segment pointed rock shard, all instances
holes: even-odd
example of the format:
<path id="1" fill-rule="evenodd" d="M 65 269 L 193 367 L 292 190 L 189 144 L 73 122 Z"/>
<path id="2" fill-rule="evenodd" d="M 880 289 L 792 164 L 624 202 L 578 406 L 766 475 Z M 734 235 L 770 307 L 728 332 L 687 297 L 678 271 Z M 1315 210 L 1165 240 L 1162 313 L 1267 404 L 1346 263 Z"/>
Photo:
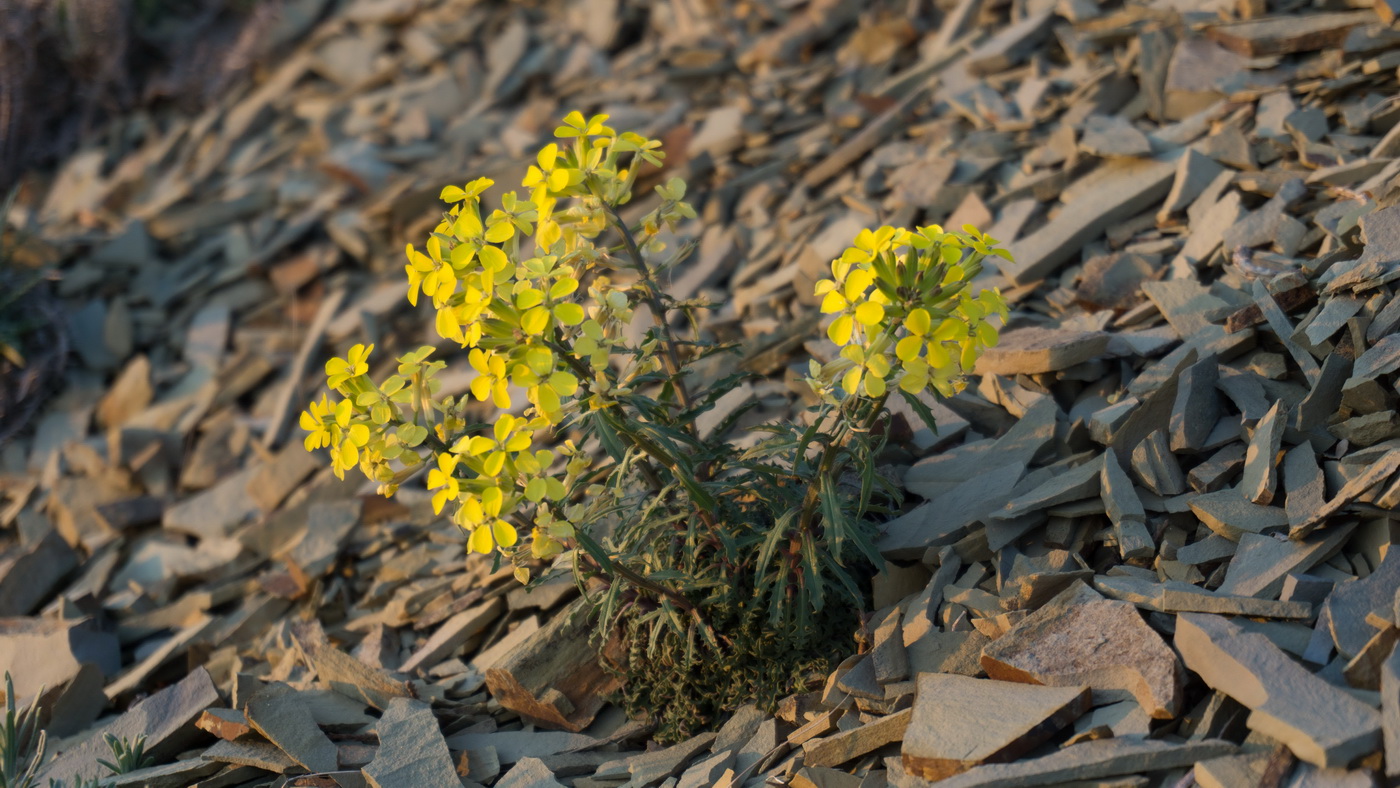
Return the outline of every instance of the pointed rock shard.
<path id="1" fill-rule="evenodd" d="M 564 784 L 556 779 L 545 762 L 534 757 L 527 757 L 518 761 L 512 769 L 501 776 L 501 780 L 497 782 L 496 788 L 564 788 Z M 432 785 L 427 782 L 374 782 L 371 777 L 371 784 L 378 788 L 391 788 L 395 785 Z M 450 785 L 461 785 L 463 781 L 459 780 Z M 365 767 L 365 775 L 370 774 L 370 768 Z M 440 782 L 446 788 L 449 782 Z"/>
<path id="2" fill-rule="evenodd" d="M 1025 463 L 1016 463 L 992 469 L 960 483 L 949 491 L 885 524 L 877 546 L 881 554 L 889 559 L 918 560 L 929 547 L 956 543 L 967 535 L 971 528 L 1002 506 L 1025 472 Z"/>
<path id="3" fill-rule="evenodd" d="M 306 661 L 307 666 L 314 670 L 320 683 L 354 700 L 361 700 L 377 709 L 386 710 L 393 697 L 410 697 L 409 689 L 404 683 L 393 680 L 383 671 L 372 668 L 333 646 L 327 640 L 318 620 L 314 619 L 292 625 L 292 636 Z"/>
<path id="4" fill-rule="evenodd" d="M 456 614 L 443 623 L 434 633 L 399 669 L 405 673 L 431 668 L 449 657 L 471 638 L 479 634 L 498 618 L 504 602 L 498 597 Z"/>
<path id="5" fill-rule="evenodd" d="M 366 779 L 376 788 L 392 788 L 411 785 L 423 788 L 460 788 L 461 782 L 456 775 L 451 755 L 436 718 L 426 703 L 405 698 L 394 698 L 376 726 L 380 745 L 374 759 L 363 770 Z"/>
<path id="6" fill-rule="evenodd" d="M 1314 512 L 1303 522 L 1290 528 L 1289 538 L 1297 539 L 1307 535 L 1343 509 L 1364 493 L 1389 478 L 1400 468 L 1400 448 L 1388 452 L 1357 477 L 1347 482 L 1325 506 Z"/>
<path id="7" fill-rule="evenodd" d="M 585 616 L 575 614 L 583 602 L 580 598 L 531 635 L 515 649 L 486 671 L 486 683 L 493 696 L 502 705 L 530 720 L 555 728 L 578 732 L 589 725 L 602 707 L 606 698 L 617 686 L 617 680 L 605 670 L 596 650 L 582 647 L 587 640 L 591 626 Z"/>
<path id="8" fill-rule="evenodd" d="M 1170 450 L 1165 433 L 1161 429 L 1150 432 L 1137 446 L 1132 449 L 1131 464 L 1138 477 L 1149 490 L 1163 496 L 1178 495 L 1186 490 L 1185 479 L 1178 462 Z"/>
<path id="9" fill-rule="evenodd" d="M 1228 312 L 1229 304 L 1211 293 L 1209 289 L 1192 277 L 1162 281 L 1144 282 L 1143 291 L 1156 306 L 1168 323 L 1181 339 L 1188 341 L 1204 332 L 1214 319 Z M 1216 363 L 1207 356 L 1194 363 Z"/>
<path id="10" fill-rule="evenodd" d="M 984 763 L 1007 762 L 1019 757 L 1086 712 L 1090 706 L 1090 690 L 1086 687 L 1032 687 L 1000 681 L 945 674 L 926 673 L 919 676 L 912 716 L 902 744 L 902 762 L 907 772 L 929 780 L 941 780 Z M 972 718 L 978 721 L 976 725 L 967 724 Z"/>
<path id="11" fill-rule="evenodd" d="M 1007 502 L 1003 508 L 994 513 L 994 519 L 1012 519 L 1056 505 L 1094 497 L 1100 495 L 1100 476 L 1103 459 L 1097 458 L 1058 474 L 1043 483 Z"/>
<path id="12" fill-rule="evenodd" d="M 1120 554 L 1126 560 L 1151 557 L 1157 549 L 1146 527 L 1146 514 L 1139 497 L 1130 479 L 1122 468 L 1112 447 L 1105 449 L 1100 480 L 1100 496 L 1108 516 L 1113 524 Z"/>
<path id="13" fill-rule="evenodd" d="M 1170 447 L 1175 452 L 1196 452 L 1203 449 L 1219 416 L 1219 405 L 1216 387 L 1218 379 L 1218 364 L 1214 355 L 1208 355 L 1182 372 L 1169 424 L 1171 436 Z"/>
<path id="14" fill-rule="evenodd" d="M 901 621 L 904 612 L 894 606 L 874 631 L 874 644 L 871 650 L 871 660 L 877 682 L 882 685 L 905 680 L 908 676 L 908 663 Z"/>
<path id="15" fill-rule="evenodd" d="M 1394 601 L 1400 586 L 1400 552 L 1392 548 L 1372 573 L 1364 578 L 1338 585 L 1323 604 L 1338 651 L 1348 660 L 1359 654 L 1375 633 L 1375 628 L 1366 621 L 1369 613 L 1376 611 L 1389 621 L 1394 615 Z"/>
<path id="16" fill-rule="evenodd" d="M 1355 758 L 1377 749 L 1381 743 L 1381 713 L 1305 669 L 1260 633 L 1247 633 L 1237 625 L 1219 616 L 1201 614 L 1178 615 L 1175 643 L 1188 668 L 1199 675 L 1207 684 L 1251 709 L 1247 727 L 1282 742 L 1300 759 L 1325 768 L 1345 766 Z"/>
<path id="17" fill-rule="evenodd" d="M 1078 580 L 1072 586 L 984 648 L 980 663 L 991 678 L 1053 686 L 1087 686 L 1094 690 L 1097 702 L 1134 698 L 1151 717 L 1165 719 L 1179 714 L 1182 672 L 1179 660 L 1158 634 L 1149 627 L 1131 603 L 1106 599 Z"/>
<path id="18" fill-rule="evenodd" d="M 1250 441 L 1246 456 L 1240 488 L 1247 500 L 1267 506 L 1273 499 L 1277 480 L 1277 462 L 1286 421 L 1286 412 L 1280 412 L 1286 406 L 1279 400 L 1259 422 Z"/>
<path id="19" fill-rule="evenodd" d="M 261 735 L 295 761 L 313 773 L 335 771 L 339 766 L 336 747 L 319 728 L 307 707 L 292 688 L 279 682 L 265 684 L 248 700 L 243 710 L 249 724 Z"/>
<path id="20" fill-rule="evenodd" d="M 1316 459 L 1316 452 L 1310 444 L 1304 443 L 1291 449 L 1285 454 L 1282 469 L 1282 480 L 1286 494 L 1284 506 L 1290 528 L 1294 528 L 1307 521 L 1310 516 L 1321 509 L 1325 503 L 1325 479 Z"/>
<path id="21" fill-rule="evenodd" d="M 1100 157 L 1127 157 L 1146 156 L 1151 154 L 1151 146 L 1147 137 L 1128 120 L 1118 115 L 1093 114 L 1086 118 L 1079 144 L 1080 149 L 1092 155 Z"/>

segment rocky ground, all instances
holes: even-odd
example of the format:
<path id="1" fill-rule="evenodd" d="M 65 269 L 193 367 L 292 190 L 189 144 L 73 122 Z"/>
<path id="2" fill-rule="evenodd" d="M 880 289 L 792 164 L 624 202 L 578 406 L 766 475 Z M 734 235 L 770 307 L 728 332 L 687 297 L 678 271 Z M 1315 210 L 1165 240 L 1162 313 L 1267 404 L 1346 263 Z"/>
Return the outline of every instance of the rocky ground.
<path id="1" fill-rule="evenodd" d="M 1400 556 L 1389 556 L 1400 489 L 1400 179 L 1399 35 L 1387 0 L 1326 4 L 1256 0 L 849 2 L 830 0 L 480 3 L 467 0 L 294 0 L 271 30 L 277 54 L 200 115 L 130 114 L 53 172 L 26 175 L 3 238 L 12 282 L 53 273 L 22 299 L 34 308 L 25 369 L 6 361 L 0 447 L 0 661 L 23 701 L 40 695 L 52 753 L 44 777 L 99 776 L 103 733 L 145 738 L 157 765 L 112 780 L 118 786 L 822 786 L 1364 786 L 1400 773 Z M 717 731 L 665 748 L 606 701 L 612 682 L 587 655 L 567 578 L 527 591 L 465 552 L 453 525 L 434 517 L 419 483 L 386 502 L 302 450 L 294 417 L 322 384 L 321 361 L 357 342 L 376 342 L 381 360 L 431 341 L 450 359 L 444 389 L 464 392 L 472 374 L 403 296 L 401 248 L 435 224 L 440 187 L 486 174 L 508 189 L 559 117 L 576 107 L 666 141 L 666 174 L 685 177 L 701 217 L 681 232 L 700 244 L 669 288 L 719 303 L 705 330 L 745 344 L 741 367 L 765 377 L 723 404 L 760 403 L 750 422 L 800 412 L 806 360 L 834 353 L 819 331 L 811 284 L 861 227 L 971 222 L 1009 245 L 1016 262 L 984 276 L 1016 305 L 1000 346 L 982 358 L 969 391 L 936 405 L 937 435 L 911 418 L 886 467 L 910 492 L 907 512 L 885 526 L 865 637 L 831 645 L 847 658 L 823 686 L 785 700 L 775 715 L 741 708 Z M 61 315 L 62 340 L 42 316 Z"/>

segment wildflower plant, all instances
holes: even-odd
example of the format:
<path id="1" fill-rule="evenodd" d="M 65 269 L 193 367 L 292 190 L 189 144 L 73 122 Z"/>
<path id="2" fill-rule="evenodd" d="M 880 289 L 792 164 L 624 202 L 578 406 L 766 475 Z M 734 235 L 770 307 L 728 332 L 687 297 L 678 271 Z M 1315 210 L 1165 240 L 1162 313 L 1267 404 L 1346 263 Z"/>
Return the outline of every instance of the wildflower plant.
<path id="1" fill-rule="evenodd" d="M 300 416 L 308 451 L 328 447 L 336 475 L 357 467 L 387 496 L 423 468 L 433 507 L 461 526 L 468 549 L 510 562 L 523 583 L 542 562 L 570 568 L 591 602 L 600 641 L 623 642 L 624 699 L 631 710 L 660 709 L 663 738 L 684 736 L 721 709 L 755 699 L 768 704 L 827 667 L 833 640 L 849 637 L 877 565 L 872 518 L 895 510 L 899 490 L 875 469 L 885 441 L 889 396 L 902 396 L 932 426 L 922 394 L 952 395 L 984 349 L 994 344 L 1008 308 L 998 292 L 968 288 L 987 256 L 1010 256 L 972 226 L 951 233 L 937 226 L 863 230 L 816 287 L 838 353 L 826 363 L 811 362 L 807 381 L 820 401 L 805 423 L 760 424 L 761 440 L 742 449 L 725 438 L 745 411 L 731 413 L 704 440 L 695 421 L 745 378 L 739 373 L 700 387 L 691 376 L 695 363 L 736 348 L 705 341 L 696 313 L 705 305 L 674 300 L 657 285 L 657 275 L 683 261 L 688 248 L 668 251 L 661 233 L 697 216 L 678 177 L 655 186 L 654 208 L 629 222 L 621 211 L 634 197 L 640 170 L 664 163 L 660 142 L 606 126 L 607 116 L 572 112 L 528 168 L 520 187 L 487 206 L 488 178 L 442 189 L 446 209 L 423 244 L 406 248 L 407 299 L 434 309 L 437 334 L 461 346 L 474 376 L 465 394 L 441 397 L 437 374 L 446 366 L 428 345 L 398 357 L 393 373 L 377 383 L 368 375 L 373 346 L 357 345 L 325 365 L 329 389 Z M 628 330 L 644 306 L 651 324 Z M 485 424 L 472 419 L 483 409 L 497 411 Z"/>

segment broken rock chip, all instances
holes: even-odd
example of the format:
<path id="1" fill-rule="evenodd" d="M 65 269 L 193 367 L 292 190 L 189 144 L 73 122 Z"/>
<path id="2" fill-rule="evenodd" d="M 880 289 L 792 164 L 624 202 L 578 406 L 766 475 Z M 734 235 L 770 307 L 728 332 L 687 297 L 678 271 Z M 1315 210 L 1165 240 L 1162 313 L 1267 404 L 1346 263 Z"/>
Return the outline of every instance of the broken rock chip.
<path id="1" fill-rule="evenodd" d="M 1323 606 L 1338 651 L 1348 659 L 1358 655 L 1376 630 L 1367 621 L 1368 614 L 1376 610 L 1383 611 L 1390 619 L 1396 593 L 1400 588 L 1400 555 L 1393 549 L 1388 551 L 1374 571 L 1364 578 L 1341 584 L 1329 595 Z"/>
<path id="2" fill-rule="evenodd" d="M 292 688 L 279 682 L 271 682 L 259 689 L 247 702 L 243 710 L 249 723 L 257 732 L 311 772 L 328 772 L 338 769 L 337 751 L 335 746 L 318 727 L 310 711 Z"/>
<path id="3" fill-rule="evenodd" d="M 1324 768 L 1345 766 L 1356 758 L 1377 749 L 1381 743 L 1381 713 L 1301 666 L 1260 633 L 1247 632 L 1226 618 L 1205 614 L 1182 614 L 1177 617 L 1175 644 L 1188 668 L 1202 677 L 1205 683 L 1251 709 L 1246 726 L 1285 744 L 1298 758 Z"/>
<path id="4" fill-rule="evenodd" d="M 1092 692 L 1086 687 L 1031 687 L 1000 681 L 945 674 L 927 673 L 919 676 L 913 713 L 902 744 L 902 762 L 907 772 L 932 780 L 941 780 L 980 764 L 1012 761 L 1088 711 Z M 978 720 L 976 725 L 967 724 L 972 719 Z"/>
<path id="5" fill-rule="evenodd" d="M 981 664 L 991 678 L 1055 686 L 1087 686 L 1093 689 L 1097 701 L 1116 700 L 1115 694 L 1130 693 L 1150 716 L 1160 719 L 1174 718 L 1181 710 L 1182 668 L 1174 652 L 1142 618 L 1132 603 L 1106 599 L 1080 580 L 983 649 Z"/>
<path id="6" fill-rule="evenodd" d="M 1002 334 L 996 347 L 990 348 L 978 359 L 975 369 L 976 374 L 1010 375 L 1043 373 L 1066 369 L 1104 354 L 1108 348 L 1109 335 L 1101 332 L 1064 330 L 1031 327 L 1011 330 Z"/>
<path id="7" fill-rule="evenodd" d="M 374 788 L 391 788 L 410 785 L 420 788 L 459 788 L 461 784 L 454 771 L 452 759 L 436 718 L 426 703 L 405 698 L 394 698 L 376 726 L 380 745 L 374 760 L 362 770 L 366 778 Z"/>
<path id="8" fill-rule="evenodd" d="M 906 709 L 862 725 L 824 738 L 811 740 L 804 745 L 806 764 L 810 766 L 837 766 L 903 738 L 911 718 L 912 709 Z"/>

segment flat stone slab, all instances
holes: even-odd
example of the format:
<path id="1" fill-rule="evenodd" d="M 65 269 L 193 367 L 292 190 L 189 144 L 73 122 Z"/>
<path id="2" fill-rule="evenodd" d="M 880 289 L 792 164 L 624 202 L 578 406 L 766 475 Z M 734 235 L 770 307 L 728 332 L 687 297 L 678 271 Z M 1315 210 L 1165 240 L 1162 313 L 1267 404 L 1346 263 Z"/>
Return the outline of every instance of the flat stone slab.
<path id="1" fill-rule="evenodd" d="M 1012 761 L 1088 711 L 1091 695 L 1087 687 L 1040 687 L 947 674 L 924 674 L 918 677 L 912 716 L 902 744 L 902 762 L 907 772 L 932 780 L 941 780 L 983 763 Z M 977 719 L 977 725 L 968 725 L 969 719 Z"/>
<path id="2" fill-rule="evenodd" d="M 394 698 L 377 724 L 380 747 L 373 761 L 363 768 L 364 775 L 374 788 L 392 788 L 411 785 L 423 788 L 460 788 L 460 780 L 456 775 L 452 758 L 435 717 L 427 703 L 403 698 Z"/>
<path id="3" fill-rule="evenodd" d="M 1346 766 L 1354 759 L 1377 749 L 1381 743 L 1381 716 L 1378 711 L 1302 667 L 1261 634 L 1248 632 L 1223 617 L 1200 614 L 1179 614 L 1174 642 L 1186 665 L 1209 685 L 1250 709 L 1247 726 L 1284 744 L 1300 759 L 1324 768 Z"/>
<path id="4" fill-rule="evenodd" d="M 1091 781 L 1124 775 L 1189 767 L 1199 761 L 1235 754 L 1238 748 L 1232 743 L 1214 738 L 1180 744 L 1163 741 L 1109 738 L 1067 746 L 1049 755 L 1007 764 L 991 764 L 980 766 L 937 783 L 938 788 L 1027 788 L 1079 781 Z"/>
<path id="5" fill-rule="evenodd" d="M 1103 355 L 1108 347 L 1109 335 L 1105 333 L 1049 329 L 1037 327 L 1009 330 L 1001 336 L 996 347 L 990 348 L 978 359 L 975 369 L 976 374 L 1014 375 L 1043 373 L 1065 369 Z"/>
<path id="6" fill-rule="evenodd" d="M 804 745 L 806 764 L 810 766 L 838 766 L 893 742 L 902 740 L 911 719 L 912 709 L 905 709 L 861 726 L 826 737 L 813 740 Z"/>
<path id="7" fill-rule="evenodd" d="M 1312 617 L 1312 604 L 1300 601 L 1284 601 L 1219 593 L 1178 581 L 1154 582 L 1131 576 L 1095 576 L 1094 588 L 1108 597 L 1130 602 L 1140 608 L 1165 613 L 1198 612 L 1280 619 L 1306 619 Z"/>
<path id="8" fill-rule="evenodd" d="M 1270 529 L 1279 529 L 1289 526 L 1287 514 L 1283 508 L 1256 504 L 1248 500 L 1240 489 L 1231 488 L 1195 496 L 1189 500 L 1189 506 L 1201 521 L 1220 535 L 1238 543 L 1245 534 L 1260 534 Z"/>
<path id="9" fill-rule="evenodd" d="M 1096 702 L 1123 699 L 1117 695 L 1130 694 L 1153 718 L 1171 719 L 1181 712 L 1182 668 L 1174 652 L 1144 620 L 1132 603 L 1104 598 L 1082 582 L 1078 581 L 982 650 L 981 664 L 991 678 L 1054 686 L 1088 686 L 1094 690 Z"/>
<path id="10" fill-rule="evenodd" d="M 1278 598 L 1289 573 L 1305 572 L 1334 553 L 1355 529 L 1355 524 L 1347 524 L 1298 541 L 1278 538 L 1270 535 L 1244 534 L 1227 568 L 1225 579 L 1217 589 L 1219 593 L 1268 598 Z"/>

